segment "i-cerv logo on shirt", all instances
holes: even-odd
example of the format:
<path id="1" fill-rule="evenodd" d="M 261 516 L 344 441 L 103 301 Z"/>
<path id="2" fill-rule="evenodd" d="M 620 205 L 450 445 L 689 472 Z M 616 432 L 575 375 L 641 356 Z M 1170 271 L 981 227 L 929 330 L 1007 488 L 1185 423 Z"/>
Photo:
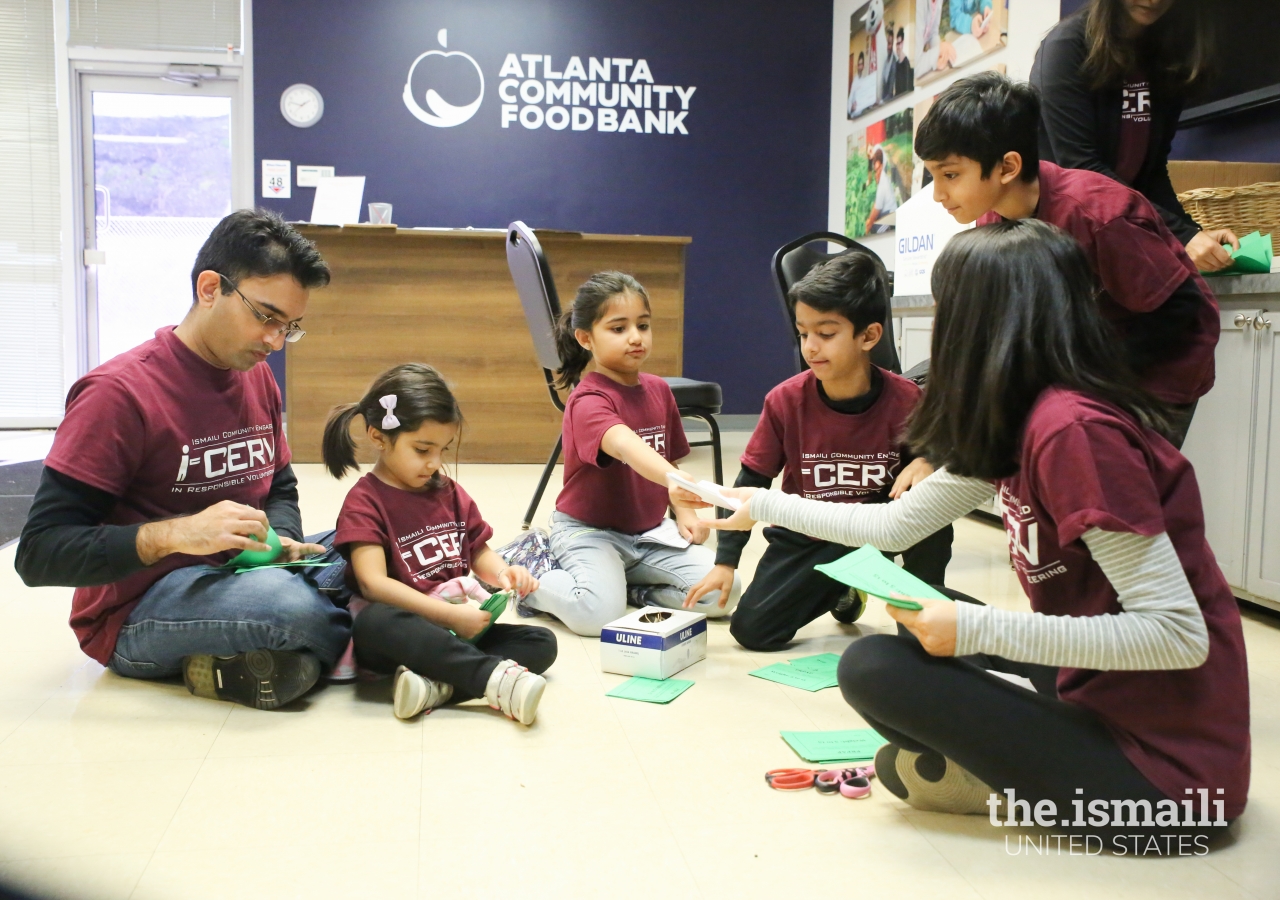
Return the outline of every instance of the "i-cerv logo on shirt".
<path id="1" fill-rule="evenodd" d="M 257 437 L 248 437 L 246 433 L 261 431 L 273 431 L 273 426 L 265 425 L 241 429 L 236 432 L 225 432 L 221 435 L 194 439 L 182 445 L 182 455 L 175 480 L 175 489 L 177 484 L 186 483 L 193 487 L 210 484 L 242 473 L 272 468 L 274 464 L 274 434 L 267 434 Z"/>
<path id="2" fill-rule="evenodd" d="M 800 473 L 809 478 L 814 489 L 843 487 L 880 489 L 886 485 L 899 459 L 898 454 L 876 454 L 876 461 L 867 460 L 861 457 L 842 459 L 840 454 L 814 454 L 806 453 L 803 457 Z"/>
<path id="3" fill-rule="evenodd" d="M 665 456 L 667 447 L 667 434 L 665 425 L 636 428 L 636 434 L 658 454 Z"/>
<path id="4" fill-rule="evenodd" d="M 1067 572 L 1066 566 L 1058 559 L 1042 561 L 1041 544 L 1039 538 L 1040 526 L 1031 507 L 1025 504 L 1006 487 L 1002 486 L 997 497 L 997 511 L 1000 515 L 1009 539 L 1010 554 L 1015 566 L 1024 576 L 1031 585 Z"/>
<path id="5" fill-rule="evenodd" d="M 406 550 L 401 551 L 400 555 L 413 569 L 416 564 L 415 576 L 422 574 L 428 569 L 438 569 L 451 562 L 461 558 L 465 533 L 460 531 L 447 531 L 424 537 L 413 544 Z"/>

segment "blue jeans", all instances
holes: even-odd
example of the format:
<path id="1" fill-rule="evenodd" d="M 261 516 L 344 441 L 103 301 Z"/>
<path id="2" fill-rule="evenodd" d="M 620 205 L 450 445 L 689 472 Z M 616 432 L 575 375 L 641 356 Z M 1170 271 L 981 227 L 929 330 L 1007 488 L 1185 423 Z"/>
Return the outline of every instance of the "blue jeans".
<path id="1" fill-rule="evenodd" d="M 259 649 L 311 651 L 328 671 L 344 651 L 351 636 L 351 617 L 346 609 L 333 603 L 333 592 L 320 589 L 340 582 L 341 565 L 311 570 L 263 569 L 235 575 L 232 570 L 204 565 L 179 568 L 160 579 L 140 598 L 120 632 L 109 666 L 118 675 L 135 678 L 162 678 L 181 674 L 183 657 L 205 654 L 228 656 Z M 333 538 L 331 532 L 306 540 L 328 546 Z"/>

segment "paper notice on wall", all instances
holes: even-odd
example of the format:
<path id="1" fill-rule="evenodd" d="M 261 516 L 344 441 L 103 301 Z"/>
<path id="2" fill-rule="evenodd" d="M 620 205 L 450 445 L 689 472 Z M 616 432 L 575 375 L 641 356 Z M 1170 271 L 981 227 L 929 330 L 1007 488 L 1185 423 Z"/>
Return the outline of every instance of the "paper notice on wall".
<path id="1" fill-rule="evenodd" d="M 894 261 L 894 296 L 918 296 L 931 294 L 930 280 L 935 261 L 952 236 L 974 226 L 959 224 L 940 203 L 934 201 L 931 187 L 926 186 L 897 209 Z"/>
<path id="2" fill-rule="evenodd" d="M 296 167 L 297 187 L 316 187 L 321 178 L 335 176 L 335 166 L 304 165 L 300 164 Z"/>
<path id="3" fill-rule="evenodd" d="M 262 198 L 291 198 L 291 164 L 289 160 L 273 160 L 263 159 L 261 163 L 262 167 Z"/>
<path id="4" fill-rule="evenodd" d="M 320 179 L 317 184 L 310 220 L 312 224 L 327 225 L 341 225 L 358 224 L 365 185 L 366 176 L 334 176 Z"/>

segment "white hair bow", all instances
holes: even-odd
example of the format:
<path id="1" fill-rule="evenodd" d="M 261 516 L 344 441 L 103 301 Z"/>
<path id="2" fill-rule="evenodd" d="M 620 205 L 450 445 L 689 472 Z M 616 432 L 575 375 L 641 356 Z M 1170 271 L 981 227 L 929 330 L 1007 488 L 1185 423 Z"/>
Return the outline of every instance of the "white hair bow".
<path id="1" fill-rule="evenodd" d="M 393 394 L 384 396 L 379 399 L 379 404 L 387 410 L 381 424 L 381 430 L 388 431 L 400 427 L 400 422 L 394 413 L 398 400 L 396 395 Z"/>

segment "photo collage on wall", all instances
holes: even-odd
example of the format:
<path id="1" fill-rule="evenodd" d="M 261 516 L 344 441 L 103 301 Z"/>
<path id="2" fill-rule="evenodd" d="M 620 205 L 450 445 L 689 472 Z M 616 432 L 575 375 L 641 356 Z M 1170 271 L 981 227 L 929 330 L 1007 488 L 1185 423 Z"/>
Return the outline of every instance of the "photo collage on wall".
<path id="1" fill-rule="evenodd" d="M 960 67 L 1005 46 L 1007 39 L 1008 0 L 916 0 L 917 41 L 915 73 L 916 84 L 924 84 L 941 76 L 951 69 Z"/>
<path id="2" fill-rule="evenodd" d="M 909 55 L 914 39 L 913 16 L 915 0 L 867 0 L 851 16 L 847 105 L 847 117 L 854 119 L 898 96 L 911 92 L 914 87 L 914 71 Z"/>
<path id="3" fill-rule="evenodd" d="M 913 149 L 913 109 L 908 108 L 857 130 L 848 137 L 845 232 L 850 238 L 893 231 L 898 207 L 910 197 L 914 165 Z"/>
<path id="4" fill-rule="evenodd" d="M 889 102 L 912 93 L 916 88 L 1005 46 L 1007 39 L 1008 0 L 867 0 L 856 7 L 851 17 L 846 108 L 848 120 L 858 119 Z M 922 170 L 913 154 L 914 131 L 933 101 L 931 94 L 910 107 L 857 128 L 847 137 L 845 234 L 854 237 L 893 231 L 897 208 L 921 187 Z M 1004 65 L 991 67 L 1003 72 Z"/>

